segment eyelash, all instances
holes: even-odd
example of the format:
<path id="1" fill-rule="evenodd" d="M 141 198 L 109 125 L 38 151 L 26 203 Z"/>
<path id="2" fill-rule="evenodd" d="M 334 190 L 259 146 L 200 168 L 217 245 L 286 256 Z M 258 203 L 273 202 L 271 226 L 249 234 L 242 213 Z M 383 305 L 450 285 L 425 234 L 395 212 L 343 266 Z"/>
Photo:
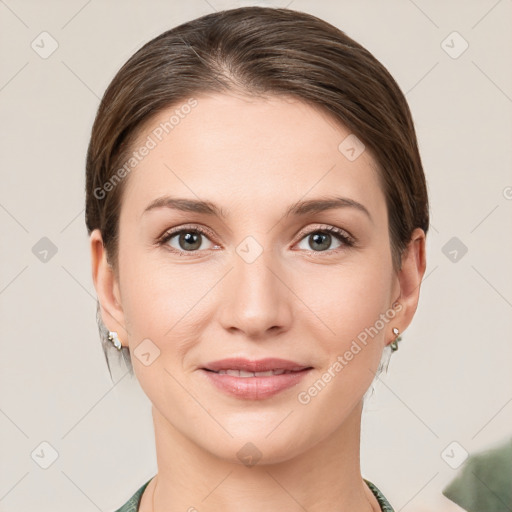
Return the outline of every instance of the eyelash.
<path id="1" fill-rule="evenodd" d="M 301 233 L 299 241 L 297 243 L 301 241 L 305 238 L 315 233 L 326 233 L 333 234 L 338 241 L 342 242 L 343 246 L 335 249 L 331 249 L 323 251 L 317 251 L 309 250 L 308 252 L 314 255 L 331 255 L 340 251 L 354 246 L 356 242 L 354 238 L 345 231 L 339 228 L 332 226 L 322 226 L 321 228 L 317 228 Z M 185 251 L 180 251 L 168 245 L 167 244 L 171 238 L 182 233 L 193 233 L 200 234 L 208 238 L 212 237 L 211 232 L 197 225 L 192 226 L 183 226 L 178 229 L 166 231 L 157 241 L 157 246 L 164 246 L 173 253 L 178 253 L 180 256 L 185 255 L 192 255 L 205 250 Z"/>

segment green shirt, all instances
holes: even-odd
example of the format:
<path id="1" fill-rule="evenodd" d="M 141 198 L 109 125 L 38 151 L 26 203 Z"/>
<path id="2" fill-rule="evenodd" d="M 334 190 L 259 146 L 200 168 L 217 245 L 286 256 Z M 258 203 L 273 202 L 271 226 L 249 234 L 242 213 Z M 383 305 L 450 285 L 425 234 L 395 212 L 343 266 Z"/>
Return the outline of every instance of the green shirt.
<path id="1" fill-rule="evenodd" d="M 469 512 L 499 512 L 512 510 L 512 438 L 504 444 L 470 456 L 455 479 L 442 491 L 445 496 Z"/>
<path id="2" fill-rule="evenodd" d="M 150 481 L 148 481 L 130 498 L 131 499 L 115 512 L 138 512 L 139 507 L 141 499 L 143 493 Z M 394 512 L 394 510 L 381 492 L 374 484 L 367 480 L 363 479 L 366 483 L 375 496 L 381 508 L 381 512 Z"/>

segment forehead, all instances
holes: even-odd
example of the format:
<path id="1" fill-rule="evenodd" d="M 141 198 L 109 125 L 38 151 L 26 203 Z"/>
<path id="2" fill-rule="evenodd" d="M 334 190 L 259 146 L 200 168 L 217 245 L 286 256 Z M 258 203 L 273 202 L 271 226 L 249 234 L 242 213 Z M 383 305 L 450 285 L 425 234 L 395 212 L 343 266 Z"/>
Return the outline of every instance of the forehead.
<path id="1" fill-rule="evenodd" d="M 134 152 L 145 146 L 150 147 L 130 174 L 126 187 L 123 203 L 141 211 L 148 202 L 165 193 L 218 200 L 223 205 L 231 202 L 253 207 L 282 200 L 285 196 L 297 201 L 304 196 L 337 192 L 357 200 L 373 202 L 383 201 L 375 161 L 367 148 L 353 160 L 354 151 L 346 153 L 352 144 L 358 153 L 362 148 L 349 130 L 322 109 L 292 97 L 251 97 L 232 94 L 212 94 L 188 98 L 153 117 L 141 129 L 133 148 Z"/>

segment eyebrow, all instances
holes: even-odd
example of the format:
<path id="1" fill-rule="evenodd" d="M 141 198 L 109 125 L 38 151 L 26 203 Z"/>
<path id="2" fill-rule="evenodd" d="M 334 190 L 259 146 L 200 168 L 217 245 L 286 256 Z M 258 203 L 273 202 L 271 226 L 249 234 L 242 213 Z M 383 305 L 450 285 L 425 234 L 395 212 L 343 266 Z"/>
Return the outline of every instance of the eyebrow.
<path id="1" fill-rule="evenodd" d="M 287 209 L 284 215 L 286 217 L 291 215 L 300 216 L 314 213 L 318 213 L 329 210 L 343 208 L 354 208 L 364 213 L 373 222 L 371 215 L 366 207 L 353 199 L 335 196 L 296 202 Z M 213 202 L 208 201 L 162 196 L 151 202 L 145 209 L 142 215 L 152 210 L 160 208 L 168 208 L 186 212 L 190 212 L 219 217 L 225 219 L 228 217 L 227 212 L 217 206 Z"/>

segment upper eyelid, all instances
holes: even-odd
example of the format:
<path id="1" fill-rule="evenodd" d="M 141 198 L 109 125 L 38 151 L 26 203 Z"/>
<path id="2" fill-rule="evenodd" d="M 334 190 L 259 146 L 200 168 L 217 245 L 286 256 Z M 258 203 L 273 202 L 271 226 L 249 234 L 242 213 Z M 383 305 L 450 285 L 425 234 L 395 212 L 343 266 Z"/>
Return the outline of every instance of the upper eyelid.
<path id="1" fill-rule="evenodd" d="M 296 236 L 299 237 L 300 242 L 304 237 L 309 235 L 314 232 L 318 231 L 329 230 L 334 231 L 338 234 L 343 236 L 343 233 L 350 241 L 355 242 L 355 239 L 353 235 L 345 229 L 327 224 L 316 224 L 316 226 L 302 229 Z M 196 231 L 203 235 L 209 235 L 213 237 L 213 232 L 205 226 L 200 224 L 188 224 L 167 230 L 158 240 L 169 239 L 184 231 L 190 230 L 191 231 Z M 194 253 L 199 251 L 190 251 Z M 213 244 L 213 240 L 210 240 Z"/>

